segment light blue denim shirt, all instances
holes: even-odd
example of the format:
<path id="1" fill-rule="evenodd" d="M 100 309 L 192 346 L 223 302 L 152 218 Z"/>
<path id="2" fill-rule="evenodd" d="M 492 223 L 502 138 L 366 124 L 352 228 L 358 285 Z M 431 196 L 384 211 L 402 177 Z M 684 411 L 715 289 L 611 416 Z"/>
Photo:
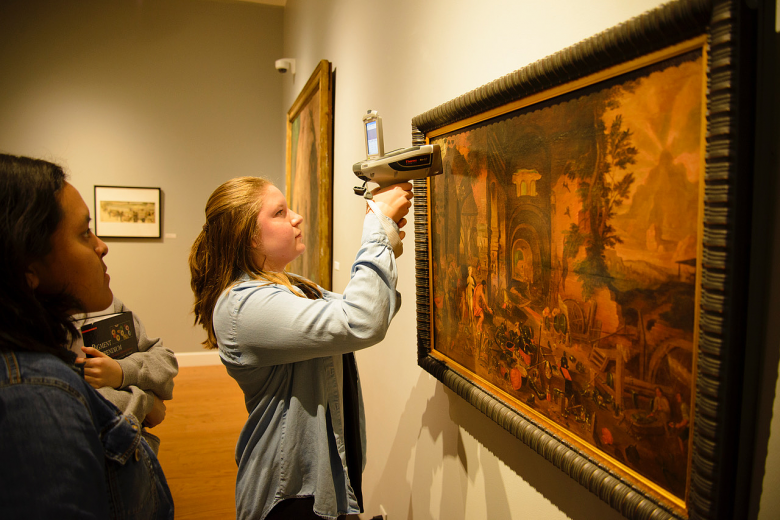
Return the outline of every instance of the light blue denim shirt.
<path id="1" fill-rule="evenodd" d="M 395 290 L 397 279 L 396 262 L 384 230 L 372 212 L 365 217 L 361 246 L 351 270 L 351 279 L 342 295 L 323 290 L 324 299 L 312 300 L 297 296 L 283 286 L 244 277 L 222 295 L 215 306 L 213 321 L 221 359 L 244 393 L 249 417 L 239 437 L 235 453 L 238 466 L 236 501 L 237 519 L 263 519 L 279 501 L 287 498 L 314 496 L 314 512 L 329 519 L 360 512 L 347 472 L 341 392 L 342 354 L 371 346 L 382 340 L 401 303 L 400 294 Z M 365 422 L 362 399 L 359 392 L 359 413 L 364 465 L 365 461 Z"/>

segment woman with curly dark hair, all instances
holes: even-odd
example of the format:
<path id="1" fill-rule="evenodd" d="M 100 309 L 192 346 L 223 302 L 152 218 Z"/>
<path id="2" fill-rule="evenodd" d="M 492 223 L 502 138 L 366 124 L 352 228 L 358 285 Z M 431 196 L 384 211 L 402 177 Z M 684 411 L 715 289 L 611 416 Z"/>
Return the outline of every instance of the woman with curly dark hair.
<path id="1" fill-rule="evenodd" d="M 133 518 L 142 519 L 173 518 L 173 503 L 167 483 L 154 453 L 141 436 L 141 427 L 132 415 L 125 415 L 103 398 L 83 379 L 82 369 L 74 363 L 76 355 L 68 349 L 72 338 L 77 334 L 72 318 L 73 314 L 103 310 L 111 304 L 113 298 L 104 258 L 109 248 L 89 228 L 89 210 L 76 189 L 66 181 L 62 168 L 47 161 L 0 154 L 0 281 L 0 461 L 0 500 L 4 518 Z"/>

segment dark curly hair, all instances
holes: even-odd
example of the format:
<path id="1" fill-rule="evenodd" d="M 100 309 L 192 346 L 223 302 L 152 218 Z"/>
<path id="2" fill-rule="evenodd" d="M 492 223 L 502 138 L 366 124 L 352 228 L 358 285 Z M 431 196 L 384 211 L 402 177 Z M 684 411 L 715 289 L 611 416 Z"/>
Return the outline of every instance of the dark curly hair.
<path id="1" fill-rule="evenodd" d="M 36 293 L 27 283 L 26 272 L 32 262 L 42 259 L 51 252 L 51 238 L 63 217 L 63 213 L 59 198 L 66 181 L 66 175 L 60 166 L 43 160 L 0 154 L 0 272 L 4 273 L 0 278 L 0 349 L 48 352 L 70 362 L 74 356 L 68 348 L 69 340 L 76 331 L 70 315 L 73 309 L 82 309 L 82 305 L 68 294 L 44 295 Z"/>

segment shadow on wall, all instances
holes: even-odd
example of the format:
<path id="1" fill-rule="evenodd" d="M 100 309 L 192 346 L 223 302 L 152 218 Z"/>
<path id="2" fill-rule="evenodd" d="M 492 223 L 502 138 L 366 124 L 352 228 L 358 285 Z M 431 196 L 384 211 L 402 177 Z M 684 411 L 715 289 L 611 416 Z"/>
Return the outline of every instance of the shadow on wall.
<path id="1" fill-rule="evenodd" d="M 491 420 L 449 389 L 439 384 L 437 390 L 446 393 L 451 421 L 459 425 L 478 442 L 482 449 L 492 453 L 492 457 L 481 456 L 482 468 L 487 484 L 488 518 L 495 518 L 490 514 L 492 507 L 491 502 L 501 498 L 489 495 L 495 493 L 500 489 L 505 503 L 507 491 L 504 487 L 499 470 L 499 460 L 561 511 L 565 515 L 573 520 L 617 520 L 625 518 L 577 482 Z M 506 516 L 496 516 L 496 518 L 510 518 L 508 507 Z"/>
<path id="2" fill-rule="evenodd" d="M 459 428 L 449 417 L 449 406 L 443 385 L 436 383 L 434 395 L 427 401 L 422 417 L 416 448 L 416 453 L 413 476 L 413 486 L 428 493 L 424 503 L 428 504 L 432 503 L 431 489 L 441 487 L 441 495 L 437 518 L 466 520 L 466 499 L 469 485 L 474 485 L 480 466 L 478 457 L 474 457 L 470 469 L 469 464 L 470 456 L 475 455 L 468 453 Z M 510 519 L 507 497 L 498 493 L 497 496 L 485 496 L 487 508 L 487 518 Z M 425 448 L 429 445 L 436 449 L 437 441 L 441 446 L 441 454 L 426 452 Z M 435 483 L 436 475 L 440 475 L 441 484 Z M 432 467 L 429 460 L 440 461 Z M 486 472 L 486 482 L 493 482 Z M 431 517 L 429 512 L 423 518 L 427 520 Z M 421 378 L 430 376 L 423 374 Z M 499 490 L 503 486 L 495 486 Z M 419 493 L 416 499 L 420 500 Z"/>
<path id="3" fill-rule="evenodd" d="M 448 402 L 442 386 L 425 373 L 421 373 L 415 386 L 411 391 L 398 424 L 387 459 L 373 494 L 380 497 L 385 504 L 402 504 L 408 500 L 408 509 L 405 516 L 406 520 L 435 520 L 442 517 L 451 520 L 465 520 L 465 500 L 468 489 L 468 476 L 467 459 L 458 426 L 451 421 L 448 415 Z M 432 507 L 432 488 L 442 489 L 441 504 L 438 510 Z M 461 463 L 461 471 L 442 471 L 444 465 L 449 466 L 447 458 L 454 458 Z M 425 398 L 435 383 L 436 391 L 430 399 Z M 435 453 L 438 439 L 441 439 L 442 453 Z M 435 480 L 438 474 L 442 474 L 440 486 Z M 498 520 L 510 517 L 490 516 Z"/>
<path id="4" fill-rule="evenodd" d="M 411 393 L 399 421 L 388 456 L 389 463 L 385 465 L 373 494 L 382 497 L 382 502 L 401 504 L 408 500 L 407 520 L 434 520 L 440 518 L 451 520 L 466 520 L 466 502 L 470 487 L 484 486 L 484 497 L 471 497 L 472 501 L 484 500 L 485 517 L 494 520 L 508 520 L 512 518 L 510 502 L 523 502 L 517 490 L 507 489 L 501 471 L 501 462 L 567 516 L 574 520 L 615 520 L 623 518 L 620 514 L 455 394 L 438 382 L 432 382 L 430 374 L 422 373 Z M 464 442 L 463 431 L 475 439 L 476 443 Z M 436 495 L 440 495 L 438 508 L 431 507 Z M 435 391 L 429 399 L 422 397 L 430 394 L 431 384 L 435 384 Z M 533 497 L 533 504 L 540 504 L 538 497 Z M 533 515 L 533 508 L 526 512 Z"/>

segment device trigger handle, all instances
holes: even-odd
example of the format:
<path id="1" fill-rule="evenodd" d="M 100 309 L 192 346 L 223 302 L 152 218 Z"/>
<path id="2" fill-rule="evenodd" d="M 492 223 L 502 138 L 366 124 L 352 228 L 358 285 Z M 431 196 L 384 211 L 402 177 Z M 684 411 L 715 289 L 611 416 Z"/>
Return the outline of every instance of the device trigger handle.
<path id="1" fill-rule="evenodd" d="M 358 187 L 359 186 L 353 187 L 353 190 L 355 194 L 363 197 L 367 200 L 371 200 L 373 197 L 371 192 L 367 190 L 366 185 L 368 181 L 365 181 L 362 186 Z"/>
<path id="2" fill-rule="evenodd" d="M 353 189 L 356 195 L 363 196 L 366 200 L 372 199 L 372 195 L 370 191 L 367 190 L 366 186 L 368 181 L 365 181 L 362 186 L 359 186 L 353 187 Z"/>

